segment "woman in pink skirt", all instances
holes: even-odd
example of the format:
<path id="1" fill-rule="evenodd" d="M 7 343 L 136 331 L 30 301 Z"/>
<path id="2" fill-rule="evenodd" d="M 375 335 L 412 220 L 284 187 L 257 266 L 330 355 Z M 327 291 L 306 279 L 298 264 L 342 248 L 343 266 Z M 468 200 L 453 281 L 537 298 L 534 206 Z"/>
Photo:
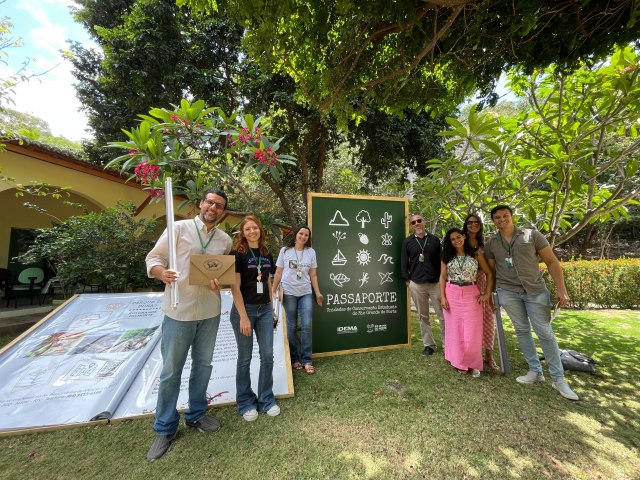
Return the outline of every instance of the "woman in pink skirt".
<path id="1" fill-rule="evenodd" d="M 457 228 L 451 228 L 446 234 L 443 243 L 441 274 L 440 278 L 441 300 L 446 326 L 445 335 L 445 359 L 461 372 L 468 372 L 474 377 L 479 377 L 483 368 L 482 347 L 483 321 L 483 304 L 490 303 L 490 295 L 493 285 L 493 275 L 483 254 L 473 250 L 462 231 Z M 489 288 L 486 293 L 481 294 L 476 282 L 476 278 L 479 268 L 486 274 Z"/>
<path id="2" fill-rule="evenodd" d="M 493 353 L 494 348 L 495 326 L 495 307 L 490 303 L 483 304 L 483 336 L 484 362 L 492 371 L 500 371 L 500 368 L 495 361 Z M 483 224 L 480 216 L 474 213 L 470 213 L 466 218 L 462 230 L 472 248 L 482 253 L 484 245 Z M 477 284 L 481 294 L 487 293 L 487 281 L 485 273 L 480 269 L 476 278 Z"/>

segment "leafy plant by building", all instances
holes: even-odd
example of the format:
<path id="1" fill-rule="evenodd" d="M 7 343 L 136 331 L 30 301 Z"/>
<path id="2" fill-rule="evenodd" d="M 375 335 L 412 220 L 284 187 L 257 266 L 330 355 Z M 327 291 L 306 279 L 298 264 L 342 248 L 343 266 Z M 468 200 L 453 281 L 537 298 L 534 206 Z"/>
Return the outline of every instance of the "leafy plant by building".
<path id="1" fill-rule="evenodd" d="M 156 220 L 140 219 L 135 217 L 136 206 L 132 203 L 119 202 L 116 207 L 110 207 L 101 212 L 71 217 L 51 227 L 38 230 L 39 234 L 34 243 L 19 260 L 23 262 L 33 262 L 44 259 L 48 262 L 67 292 L 71 293 L 83 285 L 99 285 L 102 291 L 122 292 L 150 286 L 155 282 L 146 276 L 145 257 L 154 242 L 150 240 L 156 228 Z"/>

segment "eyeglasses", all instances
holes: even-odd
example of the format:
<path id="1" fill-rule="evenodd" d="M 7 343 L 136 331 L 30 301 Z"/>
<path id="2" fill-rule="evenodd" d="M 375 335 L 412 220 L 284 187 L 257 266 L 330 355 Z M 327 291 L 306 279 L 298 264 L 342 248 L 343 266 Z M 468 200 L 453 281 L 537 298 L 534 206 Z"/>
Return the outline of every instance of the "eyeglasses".
<path id="1" fill-rule="evenodd" d="M 224 210 L 226 205 L 216 202 L 215 202 L 211 200 L 207 199 L 203 202 L 209 207 L 213 207 L 218 210 Z"/>
<path id="2" fill-rule="evenodd" d="M 480 222 L 478 221 L 473 220 L 469 220 L 468 222 L 467 220 L 467 225 L 480 225 Z"/>
<path id="3" fill-rule="evenodd" d="M 409 223 L 412 225 L 419 224 L 420 224 L 424 221 L 421 219 L 417 219 L 412 221 Z"/>

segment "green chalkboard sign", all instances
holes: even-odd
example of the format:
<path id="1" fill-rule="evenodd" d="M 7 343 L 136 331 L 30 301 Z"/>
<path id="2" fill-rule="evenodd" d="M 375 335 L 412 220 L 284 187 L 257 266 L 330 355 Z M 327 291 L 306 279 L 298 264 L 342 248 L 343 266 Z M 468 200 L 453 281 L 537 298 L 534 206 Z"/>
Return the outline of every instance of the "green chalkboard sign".
<path id="1" fill-rule="evenodd" d="M 408 201 L 400 198 L 337 195 L 310 193 L 309 198 L 310 225 L 313 237 L 313 246 L 317 253 L 319 285 L 325 299 L 323 307 L 314 306 L 313 319 L 313 351 L 315 357 L 398 347 L 410 345 L 410 320 L 406 286 L 401 277 L 401 247 L 407 232 Z"/>

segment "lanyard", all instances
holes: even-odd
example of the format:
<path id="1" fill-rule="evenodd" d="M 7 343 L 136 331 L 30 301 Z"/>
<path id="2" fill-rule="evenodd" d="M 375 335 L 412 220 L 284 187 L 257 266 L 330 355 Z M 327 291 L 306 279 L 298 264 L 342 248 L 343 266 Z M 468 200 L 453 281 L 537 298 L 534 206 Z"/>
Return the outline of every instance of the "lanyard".
<path id="1" fill-rule="evenodd" d="M 254 253 L 252 248 L 250 247 L 249 246 L 249 251 L 255 261 L 257 259 L 257 279 L 259 283 L 262 279 L 261 264 L 262 257 L 261 253 L 257 258 Z"/>
<path id="2" fill-rule="evenodd" d="M 462 274 L 465 263 L 466 263 L 467 255 L 464 255 L 462 258 L 462 262 L 459 261 L 460 256 L 456 256 L 454 259 L 456 266 L 458 266 L 460 270 L 460 274 L 461 272 Z"/>
<path id="3" fill-rule="evenodd" d="M 299 259 L 297 253 L 295 246 L 293 247 L 295 258 L 296 256 L 296 277 L 299 281 L 302 277 L 302 261 L 304 254 L 304 246 Z"/>
<path id="4" fill-rule="evenodd" d="M 507 253 L 509 258 L 510 256 L 511 258 L 511 250 L 513 245 L 515 241 L 516 234 L 514 233 L 511 243 L 505 244 L 504 240 L 501 234 L 498 231 L 498 235 L 500 239 L 501 244 L 503 248 Z"/>
<path id="5" fill-rule="evenodd" d="M 428 235 L 425 235 L 425 240 L 424 245 L 421 244 L 417 236 L 413 236 L 421 249 L 421 251 L 418 258 L 418 262 L 423 263 L 424 261 L 424 253 L 425 249 L 428 244 Z"/>
<path id="6" fill-rule="evenodd" d="M 200 241 L 202 254 L 204 254 L 205 253 L 207 248 L 211 242 L 215 234 L 215 229 L 205 245 L 203 241 L 196 221 L 194 217 L 194 226 L 195 226 L 199 241 Z"/>
<path id="7" fill-rule="evenodd" d="M 425 249 L 428 244 L 428 237 L 429 236 L 425 235 L 425 240 L 424 245 L 421 244 L 417 236 L 413 236 L 420 247 L 423 254 Z"/>

